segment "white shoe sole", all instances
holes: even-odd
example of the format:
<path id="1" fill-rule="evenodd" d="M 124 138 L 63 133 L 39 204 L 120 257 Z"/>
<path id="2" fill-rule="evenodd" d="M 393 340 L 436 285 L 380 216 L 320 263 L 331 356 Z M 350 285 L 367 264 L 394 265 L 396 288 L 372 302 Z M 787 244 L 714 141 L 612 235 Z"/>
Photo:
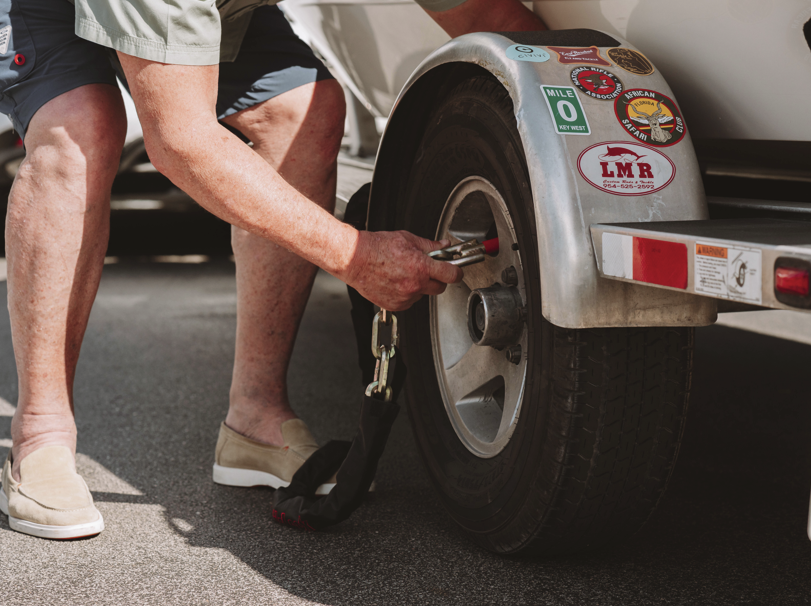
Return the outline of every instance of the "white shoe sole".
<path id="1" fill-rule="evenodd" d="M 267 486 L 275 489 L 288 486 L 289 483 L 270 473 L 254 470 L 225 467 L 214 463 L 213 470 L 213 481 L 218 484 L 229 486 L 246 487 Z M 335 485 L 335 483 L 326 483 L 319 486 L 316 491 L 316 495 L 327 495 Z"/>
<path id="2" fill-rule="evenodd" d="M 104 531 L 104 522 L 100 512 L 98 520 L 89 523 L 66 526 L 59 526 L 39 524 L 10 516 L 8 508 L 8 499 L 4 490 L 0 490 L 0 512 L 8 516 L 10 528 L 15 531 L 27 534 L 41 538 L 62 540 L 82 538 L 96 535 Z"/>

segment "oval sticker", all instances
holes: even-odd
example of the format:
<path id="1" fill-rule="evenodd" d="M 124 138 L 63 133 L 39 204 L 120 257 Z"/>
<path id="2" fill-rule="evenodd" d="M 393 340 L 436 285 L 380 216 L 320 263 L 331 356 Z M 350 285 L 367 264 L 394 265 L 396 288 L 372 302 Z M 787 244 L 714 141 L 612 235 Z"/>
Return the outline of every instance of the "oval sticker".
<path id="1" fill-rule="evenodd" d="M 621 68 L 633 74 L 645 76 L 653 74 L 655 70 L 652 63 L 641 53 L 632 49 L 622 48 L 612 48 L 607 51 L 609 58 L 615 62 Z"/>
<path id="2" fill-rule="evenodd" d="M 675 164 L 665 155 L 652 147 L 630 142 L 617 141 L 600 143 L 587 148 L 578 156 L 578 169 L 582 177 L 591 185 L 601 191 L 620 196 L 637 196 L 646 195 L 662 190 L 673 181 L 676 171 Z"/>
<path id="3" fill-rule="evenodd" d="M 507 58 L 520 61 L 537 62 L 546 62 L 552 57 L 548 52 L 541 48 L 525 45 L 512 45 L 506 49 L 506 54 Z"/>

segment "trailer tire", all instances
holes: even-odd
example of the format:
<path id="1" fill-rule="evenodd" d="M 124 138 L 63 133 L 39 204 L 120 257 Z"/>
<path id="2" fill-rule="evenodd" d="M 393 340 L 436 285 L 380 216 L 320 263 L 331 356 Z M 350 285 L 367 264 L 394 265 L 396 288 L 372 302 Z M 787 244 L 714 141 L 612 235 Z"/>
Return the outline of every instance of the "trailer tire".
<path id="1" fill-rule="evenodd" d="M 395 202 L 395 226 L 428 238 L 437 238 L 445 207 L 461 183 L 472 178 L 493 186 L 503 200 L 514 229 L 515 249 L 520 250 L 523 301 L 526 307 L 523 331 L 525 368 L 520 401 L 508 436 L 483 456 L 461 425 L 447 396 L 442 361 L 438 362 L 437 298 L 424 298 L 401 316 L 402 355 L 408 370 L 406 398 L 415 438 L 433 484 L 450 516 L 471 538 L 486 549 L 502 554 L 563 554 L 615 543 L 635 532 L 651 514 L 662 495 L 676 459 L 684 425 L 692 368 L 693 330 L 684 328 L 617 328 L 573 330 L 553 326 L 542 317 L 537 234 L 528 169 L 509 94 L 492 75 L 478 73 L 440 92 L 415 157 L 408 168 L 407 184 Z M 500 232 L 502 250 L 507 240 Z M 482 398 L 497 396 L 483 392 Z"/>

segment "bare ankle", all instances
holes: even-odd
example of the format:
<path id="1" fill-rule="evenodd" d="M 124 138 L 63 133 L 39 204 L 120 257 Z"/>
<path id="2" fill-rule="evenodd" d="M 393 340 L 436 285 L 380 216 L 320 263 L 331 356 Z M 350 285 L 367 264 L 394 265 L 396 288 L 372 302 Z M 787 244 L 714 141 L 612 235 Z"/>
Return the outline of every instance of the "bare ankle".
<path id="1" fill-rule="evenodd" d="M 12 476 L 16 481 L 20 481 L 20 464 L 29 454 L 46 446 L 59 445 L 68 447 L 75 456 L 77 431 L 72 415 L 55 414 L 51 415 L 34 415 L 22 414 L 19 409 L 12 420 L 11 430 L 12 436 Z"/>
<path id="2" fill-rule="evenodd" d="M 273 405 L 259 404 L 243 400 L 239 401 L 232 400 L 225 422 L 228 427 L 242 435 L 257 441 L 276 446 L 282 446 L 284 442 L 280 426 L 286 421 L 298 417 L 287 403 Z"/>

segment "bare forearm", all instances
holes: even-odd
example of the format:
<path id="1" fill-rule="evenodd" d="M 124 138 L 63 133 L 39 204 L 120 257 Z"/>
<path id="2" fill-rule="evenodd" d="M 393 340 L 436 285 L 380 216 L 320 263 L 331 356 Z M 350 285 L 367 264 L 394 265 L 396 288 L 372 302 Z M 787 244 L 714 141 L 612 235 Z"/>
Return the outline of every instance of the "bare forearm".
<path id="1" fill-rule="evenodd" d="M 215 121 L 188 127 L 182 136 L 175 135 L 172 145 L 174 149 L 183 149 L 182 153 L 168 150 L 161 154 L 160 169 L 178 186 L 209 211 L 232 224 L 272 241 L 340 277 L 344 276 L 350 264 L 358 242 L 358 232 L 306 198 L 291 186 L 256 153 Z"/>
<path id="2" fill-rule="evenodd" d="M 516 31 L 534 31 L 547 29 L 543 21 L 517 0 L 468 0 L 462 4 L 449 10 L 440 12 L 425 10 L 452 38 L 468 33 L 487 31 L 493 32 Z"/>

